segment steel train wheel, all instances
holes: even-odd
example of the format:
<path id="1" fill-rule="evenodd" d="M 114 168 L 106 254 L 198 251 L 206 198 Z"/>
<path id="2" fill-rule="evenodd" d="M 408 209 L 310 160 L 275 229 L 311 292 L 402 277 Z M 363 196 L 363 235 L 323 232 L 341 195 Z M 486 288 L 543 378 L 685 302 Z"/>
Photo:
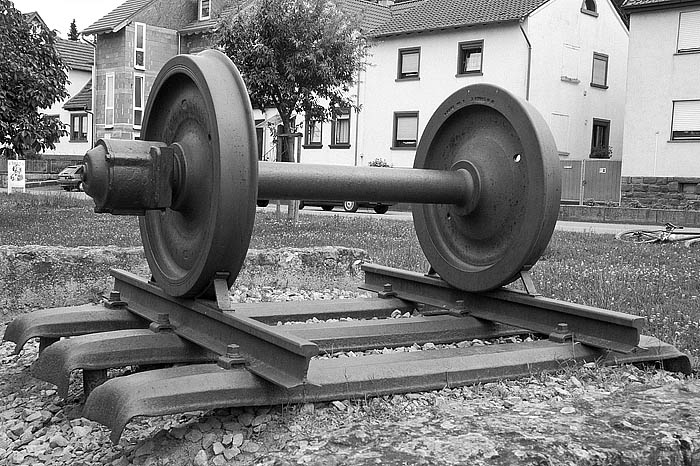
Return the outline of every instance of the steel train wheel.
<path id="1" fill-rule="evenodd" d="M 620 232 L 615 235 L 616 239 L 624 242 L 635 243 L 651 243 L 659 241 L 659 237 L 654 233 L 641 230 L 629 230 L 627 231 Z"/>
<path id="2" fill-rule="evenodd" d="M 211 284 L 218 271 L 228 274 L 228 286 L 232 285 L 244 261 L 252 233 L 257 195 L 257 158 L 253 113 L 244 82 L 232 62 L 221 52 L 208 50 L 198 55 L 180 55 L 167 62 L 153 85 L 143 119 L 141 139 L 180 145 L 184 155 L 178 157 L 176 171 L 180 175 L 172 207 L 163 211 L 150 211 L 140 219 L 140 230 L 147 260 L 156 282 L 170 295 L 180 297 L 195 297 L 204 293 L 211 294 Z"/>
<path id="3" fill-rule="evenodd" d="M 428 123 L 418 146 L 414 167 L 444 170 L 463 168 L 477 174 L 480 193 L 475 208 L 467 213 L 456 205 L 414 205 L 412 209 L 417 236 L 428 261 L 437 273 L 450 285 L 466 291 L 483 291 L 507 284 L 517 278 L 520 271 L 529 269 L 538 259 L 548 243 L 557 220 L 560 198 L 561 182 L 558 156 L 552 135 L 543 119 L 533 107 L 502 89 L 491 85 L 480 84 L 461 89 L 449 97 L 436 111 Z"/>

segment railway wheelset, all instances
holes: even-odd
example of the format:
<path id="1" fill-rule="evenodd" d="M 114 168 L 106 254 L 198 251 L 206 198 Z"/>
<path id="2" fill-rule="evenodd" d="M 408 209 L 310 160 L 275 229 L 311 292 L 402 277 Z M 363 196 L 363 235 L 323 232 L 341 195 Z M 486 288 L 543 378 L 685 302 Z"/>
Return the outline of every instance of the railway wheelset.
<path id="1" fill-rule="evenodd" d="M 139 216 L 141 237 L 152 276 L 149 280 L 121 270 L 113 270 L 114 290 L 104 304 L 40 310 L 11 321 L 3 338 L 15 342 L 18 353 L 30 338 L 39 337 L 40 351 L 32 375 L 57 385 L 60 395 L 67 396 L 72 371 L 82 370 L 86 399 L 83 415 L 108 426 L 116 443 L 129 420 L 138 415 L 154 416 L 199 409 L 321 401 L 437 389 L 527 375 L 535 371 L 556 370 L 564 360 L 616 362 L 660 361 L 669 369 L 690 372 L 690 359 L 671 346 L 641 333 L 642 317 L 546 298 L 537 293 L 528 274 L 549 243 L 558 216 L 561 183 L 556 145 L 546 123 L 531 105 L 497 86 L 481 84 L 466 87 L 447 97 L 430 118 L 417 147 L 414 168 L 392 169 L 258 162 L 253 114 L 244 82 L 233 63 L 220 52 L 211 50 L 195 55 L 180 55 L 168 61 L 155 80 L 144 115 L 140 141 L 101 140 L 84 157 L 84 188 L 95 201 L 95 212 Z M 347 300 L 231 304 L 228 293 L 244 263 L 252 233 L 257 199 L 354 199 L 362 201 L 411 203 L 415 230 L 431 269 L 423 274 L 367 263 L 362 266 L 365 278 L 360 288 L 375 292 L 377 297 Z M 451 345 L 439 350 L 367 355 L 355 358 L 315 358 L 321 353 L 485 339 L 528 333 L 544 336 L 526 343 L 460 347 Z M 160 367 L 108 380 L 107 369 L 126 366 Z M 415 313 L 410 319 L 388 319 L 396 309 Z M 523 290 L 505 286 L 520 279 Z M 311 317 L 332 322 L 306 324 Z"/>

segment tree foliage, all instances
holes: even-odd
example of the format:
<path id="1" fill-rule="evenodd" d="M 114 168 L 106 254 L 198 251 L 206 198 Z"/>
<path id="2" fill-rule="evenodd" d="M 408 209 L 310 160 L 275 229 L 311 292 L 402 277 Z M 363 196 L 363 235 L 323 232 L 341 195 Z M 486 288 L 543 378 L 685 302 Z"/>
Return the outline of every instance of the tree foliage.
<path id="1" fill-rule="evenodd" d="M 68 38 L 69 40 L 78 41 L 79 39 L 79 35 L 76 24 L 75 19 L 73 19 L 70 25 L 69 31 L 68 34 Z"/>
<path id="2" fill-rule="evenodd" d="M 363 64 L 367 45 L 360 34 L 358 20 L 346 14 L 331 0 L 260 0 L 248 10 L 237 12 L 221 20 L 215 41 L 234 62 L 244 78 L 253 106 L 260 109 L 276 108 L 282 121 L 285 133 L 296 131 L 293 118 L 302 111 L 309 117 L 320 121 L 329 119 L 337 107 L 357 108 L 349 92 Z M 291 158 L 291 151 L 287 150 L 287 159 Z"/>
<path id="3" fill-rule="evenodd" d="M 59 118 L 45 115 L 38 109 L 46 109 L 68 95 L 66 90 L 67 76 L 66 69 L 55 48 L 56 35 L 42 24 L 29 22 L 22 13 L 15 9 L 13 3 L 8 0 L 0 0 L 0 55 L 2 62 L 0 69 L 0 154 L 7 159 L 16 155 L 22 158 L 33 157 L 35 153 L 55 148 L 55 144 L 66 132 L 63 124 Z"/>

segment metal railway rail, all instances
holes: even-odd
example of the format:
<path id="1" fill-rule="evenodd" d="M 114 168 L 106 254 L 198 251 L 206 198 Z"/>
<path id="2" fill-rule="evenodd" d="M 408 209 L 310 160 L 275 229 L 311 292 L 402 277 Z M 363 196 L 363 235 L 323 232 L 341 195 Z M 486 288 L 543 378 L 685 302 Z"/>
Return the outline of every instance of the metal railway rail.
<path id="1" fill-rule="evenodd" d="M 220 52 L 209 50 L 197 55 L 178 56 L 169 61 L 156 78 L 145 110 L 140 141 L 101 140 L 84 156 L 84 186 L 100 213 L 140 216 L 141 236 L 152 277 L 149 281 L 124 271 L 114 271 L 114 290 L 104 305 L 42 310 L 16 318 L 7 328 L 3 339 L 15 342 L 18 353 L 30 338 L 40 338 L 40 354 L 32 369 L 33 375 L 56 385 L 61 396 L 68 396 L 72 371 L 83 370 L 84 416 L 110 426 L 115 443 L 130 419 L 199 409 L 319 401 L 436 389 L 554 370 L 573 361 L 599 361 L 607 364 L 653 362 L 672 370 L 691 372 L 690 359 L 668 344 L 641 334 L 643 318 L 538 296 L 528 273 L 549 242 L 558 215 L 561 182 L 555 142 L 544 120 L 530 104 L 495 86 L 480 84 L 460 89 L 439 106 L 423 131 L 412 170 L 258 163 L 253 115 L 245 86 L 235 66 Z M 228 292 L 242 266 L 252 233 L 257 196 L 268 199 L 351 198 L 362 201 L 411 202 L 416 233 L 431 270 L 425 275 L 365 263 L 363 288 L 378 294 L 372 299 L 232 305 Z M 356 358 L 316 358 L 321 353 L 492 338 L 533 332 L 545 338 L 517 344 L 444 348 L 432 351 L 369 355 Z M 278 321 L 290 322 L 338 317 L 371 318 L 333 323 L 276 325 Z M 147 370 L 108 380 L 108 369 L 132 365 Z M 411 319 L 387 319 L 395 309 L 420 313 Z M 503 288 L 519 278 L 526 291 Z"/>

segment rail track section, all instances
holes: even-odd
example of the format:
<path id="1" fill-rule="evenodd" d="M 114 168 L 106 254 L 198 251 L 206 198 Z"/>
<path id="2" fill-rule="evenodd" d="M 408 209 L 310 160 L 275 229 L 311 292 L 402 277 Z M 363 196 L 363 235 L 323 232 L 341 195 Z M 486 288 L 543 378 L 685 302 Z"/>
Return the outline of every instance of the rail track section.
<path id="1" fill-rule="evenodd" d="M 220 52 L 209 50 L 197 55 L 182 55 L 172 58 L 157 75 L 144 114 L 140 141 L 100 140 L 84 157 L 83 189 L 95 202 L 95 212 L 138 216 L 142 242 L 152 276 L 149 281 L 126 271 L 114 270 L 114 290 L 102 306 L 48 309 L 21 316 L 8 325 L 3 339 L 15 342 L 18 353 L 30 338 L 40 338 L 40 353 L 32 368 L 33 376 L 57 385 L 60 395 L 67 396 L 73 371 L 83 371 L 84 416 L 110 427 L 115 443 L 131 418 L 221 407 L 265 405 L 345 399 L 452 387 L 558 369 L 565 363 L 599 361 L 604 364 L 655 362 L 673 371 L 691 372 L 690 359 L 668 344 L 641 334 L 644 318 L 538 296 L 529 274 L 550 240 L 558 215 L 561 184 L 558 155 L 552 134 L 541 116 L 530 104 L 498 87 L 482 83 L 458 90 L 437 108 L 421 135 L 412 170 L 258 162 L 253 114 L 246 88 L 234 64 Z M 414 225 L 421 247 L 431 267 L 425 275 L 365 263 L 363 288 L 376 293 L 376 298 L 231 305 L 229 290 L 241 270 L 252 233 L 257 199 L 350 199 L 388 203 L 413 202 Z M 358 358 L 318 358 L 319 354 L 494 338 L 531 333 L 541 336 L 533 341 L 483 346 L 449 345 L 436 350 L 366 355 Z M 109 369 L 129 366 L 141 369 L 132 375 L 109 378 Z M 387 319 L 395 311 L 416 313 L 409 319 Z M 299 323 L 311 319 L 353 318 L 337 322 Z M 505 287 L 520 279 L 525 292 Z"/>

